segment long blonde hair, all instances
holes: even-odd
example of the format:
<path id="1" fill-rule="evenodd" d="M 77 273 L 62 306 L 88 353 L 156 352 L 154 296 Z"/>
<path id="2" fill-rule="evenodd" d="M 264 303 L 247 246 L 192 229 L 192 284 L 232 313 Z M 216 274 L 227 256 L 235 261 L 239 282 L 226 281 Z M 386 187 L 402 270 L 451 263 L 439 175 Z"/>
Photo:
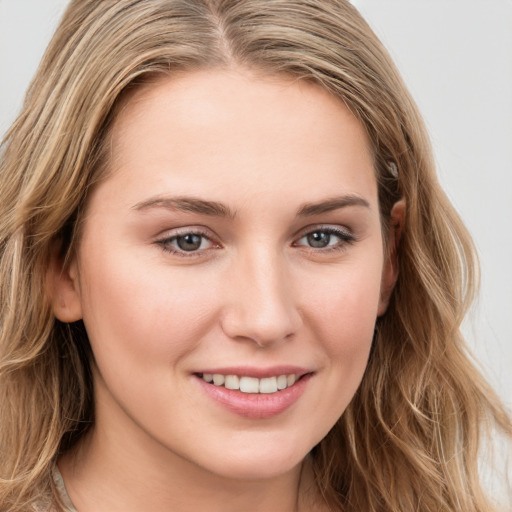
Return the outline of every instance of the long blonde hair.
<path id="1" fill-rule="evenodd" d="M 477 265 L 471 239 L 438 184 L 429 143 L 421 117 L 385 49 L 353 6 L 346 0 L 72 0 L 29 89 L 21 114 L 5 137 L 0 160 L 0 510 L 23 511 L 42 494 L 55 494 L 50 473 L 53 465 L 94 423 L 93 386 L 90 369 L 91 355 L 83 323 L 65 325 L 54 319 L 44 283 L 52 253 L 67 259 L 75 249 L 87 193 L 108 169 L 109 130 L 124 95 L 152 76 L 208 67 L 247 66 L 272 74 L 286 74 L 317 83 L 344 102 L 365 127 L 373 148 L 383 226 L 394 202 L 402 196 L 408 206 L 399 251 L 399 278 L 387 313 L 378 320 L 371 356 L 362 384 L 345 413 L 312 454 L 318 487 L 332 510 L 377 512 L 446 511 L 479 512 L 493 510 L 479 483 L 477 461 L 483 424 L 495 424 L 511 437 L 512 425 L 496 396 L 471 363 L 458 328 L 476 289 Z"/>

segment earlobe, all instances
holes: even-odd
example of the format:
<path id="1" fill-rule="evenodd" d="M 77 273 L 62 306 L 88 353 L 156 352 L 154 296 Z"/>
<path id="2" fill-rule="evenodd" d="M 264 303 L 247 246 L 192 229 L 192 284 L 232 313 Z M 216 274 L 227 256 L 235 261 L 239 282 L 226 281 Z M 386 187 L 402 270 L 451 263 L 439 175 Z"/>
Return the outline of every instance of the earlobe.
<path id="1" fill-rule="evenodd" d="M 389 232 L 385 260 L 383 268 L 379 306 L 377 316 L 382 316 L 387 310 L 392 293 L 398 278 L 398 248 L 403 227 L 405 212 L 405 200 L 401 199 L 394 204 L 391 210 Z"/>
<path id="2" fill-rule="evenodd" d="M 52 308 L 56 318 L 62 322 L 67 323 L 74 322 L 82 318 L 82 313 L 78 275 L 78 270 L 76 260 L 73 260 L 69 266 L 65 266 L 61 258 L 55 254 L 52 258 L 48 267 L 47 278 L 47 287 L 51 302 Z"/>

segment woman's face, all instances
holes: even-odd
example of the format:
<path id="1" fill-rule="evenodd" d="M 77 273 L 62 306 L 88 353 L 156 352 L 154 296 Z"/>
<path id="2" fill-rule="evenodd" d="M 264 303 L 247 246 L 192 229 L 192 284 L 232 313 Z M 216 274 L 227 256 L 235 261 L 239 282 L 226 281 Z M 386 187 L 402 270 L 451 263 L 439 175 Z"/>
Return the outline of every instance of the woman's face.
<path id="1" fill-rule="evenodd" d="M 296 466 L 337 421 L 354 395 L 365 370 L 377 316 L 383 313 L 394 279 L 394 267 L 384 256 L 376 185 L 370 148 L 363 128 L 342 103 L 317 86 L 280 77 L 259 77 L 246 71 L 199 71 L 157 81 L 137 91 L 122 109 L 113 127 L 109 176 L 91 193 L 78 255 L 69 272 L 69 282 L 61 284 L 54 311 L 64 320 L 83 318 L 95 358 L 96 425 L 93 434 L 118 439 L 138 456 L 191 465 L 219 475 L 240 478 L 262 478 L 281 474 Z"/>

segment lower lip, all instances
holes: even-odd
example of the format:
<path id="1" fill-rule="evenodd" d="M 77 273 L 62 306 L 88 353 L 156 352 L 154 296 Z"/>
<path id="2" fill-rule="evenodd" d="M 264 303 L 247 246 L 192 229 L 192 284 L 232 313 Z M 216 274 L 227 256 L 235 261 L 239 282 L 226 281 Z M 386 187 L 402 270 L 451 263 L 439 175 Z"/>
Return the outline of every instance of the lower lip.
<path id="1" fill-rule="evenodd" d="M 231 390 L 221 386 L 216 386 L 206 382 L 200 377 L 196 377 L 202 388 L 207 394 L 211 398 L 231 412 L 243 417 L 253 419 L 265 419 L 274 417 L 282 413 L 296 403 L 304 391 L 313 374 L 306 374 L 293 385 L 283 390 L 268 394 L 260 393 L 256 394 L 252 393 L 244 393 L 238 390 Z"/>

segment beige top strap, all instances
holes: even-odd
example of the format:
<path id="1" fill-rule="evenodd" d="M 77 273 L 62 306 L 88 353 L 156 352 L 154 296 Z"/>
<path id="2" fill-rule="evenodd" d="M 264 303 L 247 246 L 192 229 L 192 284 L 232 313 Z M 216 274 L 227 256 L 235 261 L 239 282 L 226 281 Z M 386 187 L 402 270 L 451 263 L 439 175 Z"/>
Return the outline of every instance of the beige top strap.
<path id="1" fill-rule="evenodd" d="M 59 496 L 62 502 L 65 506 L 62 512 L 78 512 L 72 503 L 67 492 L 62 476 L 56 464 L 52 470 L 52 477 L 59 493 Z"/>

